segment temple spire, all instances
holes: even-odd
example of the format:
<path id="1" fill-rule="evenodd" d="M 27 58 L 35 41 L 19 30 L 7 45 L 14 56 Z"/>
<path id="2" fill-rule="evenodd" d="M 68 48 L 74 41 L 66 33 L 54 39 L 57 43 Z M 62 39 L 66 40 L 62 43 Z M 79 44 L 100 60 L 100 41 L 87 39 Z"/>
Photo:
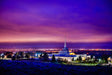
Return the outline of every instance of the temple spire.
<path id="1" fill-rule="evenodd" d="M 66 39 L 65 37 L 64 47 L 66 47 Z"/>

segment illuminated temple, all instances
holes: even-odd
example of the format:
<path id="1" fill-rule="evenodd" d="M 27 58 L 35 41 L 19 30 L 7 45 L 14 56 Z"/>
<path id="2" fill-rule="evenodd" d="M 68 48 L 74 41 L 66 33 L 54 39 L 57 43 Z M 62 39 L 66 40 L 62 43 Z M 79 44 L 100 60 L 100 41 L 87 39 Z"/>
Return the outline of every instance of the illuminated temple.
<path id="1" fill-rule="evenodd" d="M 66 41 L 65 41 L 63 50 L 59 52 L 59 55 L 66 56 L 70 55 L 69 54 L 69 51 L 67 47 L 66 46 Z"/>
<path id="2" fill-rule="evenodd" d="M 76 54 L 71 51 L 67 48 L 66 41 L 65 41 L 63 50 L 58 53 L 59 54 L 49 54 L 49 57 L 52 58 L 52 55 L 56 55 L 55 56 L 56 59 L 60 58 L 65 59 L 69 61 L 70 61 L 74 60 L 72 59 L 77 60 L 77 57 L 78 59 L 80 55 L 82 58 L 82 59 L 86 59 L 87 58 L 87 54 Z"/>
<path id="3" fill-rule="evenodd" d="M 65 59 L 69 61 L 70 61 L 74 58 L 72 57 L 76 57 L 75 53 L 73 53 L 71 54 L 68 49 L 66 45 L 66 41 L 65 41 L 63 50 L 61 51 L 57 54 L 49 54 L 50 57 L 52 57 L 52 55 L 55 55 L 56 59 L 59 58 Z"/>

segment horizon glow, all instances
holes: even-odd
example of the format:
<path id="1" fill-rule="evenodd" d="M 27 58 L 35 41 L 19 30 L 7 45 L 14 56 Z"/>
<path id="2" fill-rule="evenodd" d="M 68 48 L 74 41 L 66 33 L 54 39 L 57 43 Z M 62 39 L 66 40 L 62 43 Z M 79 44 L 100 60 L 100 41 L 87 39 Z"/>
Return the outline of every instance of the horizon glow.
<path id="1" fill-rule="evenodd" d="M 111 22 L 112 14 L 111 15 L 112 11 L 111 9 L 112 3 L 110 0 L 80 0 L 76 1 L 72 0 L 65 0 L 67 1 L 61 0 L 47 0 L 49 1 L 43 0 L 44 1 L 36 0 L 1 0 L 0 3 L 0 42 L 62 42 L 65 40 L 65 36 L 66 36 L 67 42 L 112 42 L 112 20 Z"/>

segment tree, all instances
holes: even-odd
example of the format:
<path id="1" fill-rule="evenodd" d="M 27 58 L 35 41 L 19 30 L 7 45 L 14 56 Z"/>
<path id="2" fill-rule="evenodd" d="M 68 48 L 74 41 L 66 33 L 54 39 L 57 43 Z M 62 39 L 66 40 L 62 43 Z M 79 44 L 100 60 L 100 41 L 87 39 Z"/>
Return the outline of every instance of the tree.
<path id="1" fill-rule="evenodd" d="M 28 53 L 27 52 L 25 57 L 28 59 L 30 58 L 30 54 Z"/>
<path id="2" fill-rule="evenodd" d="M 20 59 L 20 55 L 17 55 L 17 59 Z"/>
<path id="3" fill-rule="evenodd" d="M 110 56 L 106 55 L 103 55 L 102 57 L 103 61 L 104 59 L 107 64 L 108 62 L 107 58 Z"/>
<path id="4" fill-rule="evenodd" d="M 63 62 L 66 63 L 69 61 L 66 59 L 64 59 Z"/>
<path id="5" fill-rule="evenodd" d="M 58 63 L 62 63 L 63 61 L 63 59 L 61 58 L 59 58 L 57 59 Z"/>
<path id="6" fill-rule="evenodd" d="M 2 55 L 2 60 L 4 57 L 4 55 Z"/>
<path id="7" fill-rule="evenodd" d="M 4 57 L 4 53 L 1 54 L 2 60 Z"/>
<path id="8" fill-rule="evenodd" d="M 43 57 L 41 52 L 39 59 L 42 60 L 43 60 Z"/>
<path id="9" fill-rule="evenodd" d="M 93 59 L 93 55 L 91 55 L 91 59 Z"/>
<path id="10" fill-rule="evenodd" d="M 12 58 L 12 56 L 11 55 L 7 55 L 7 58 Z"/>
<path id="11" fill-rule="evenodd" d="M 79 62 L 83 61 L 82 60 L 82 57 L 80 55 L 79 57 Z"/>
<path id="12" fill-rule="evenodd" d="M 42 57 L 42 53 L 41 52 L 40 57 Z"/>
<path id="13" fill-rule="evenodd" d="M 52 58 L 52 62 L 56 62 L 55 56 L 53 54 Z"/>
<path id="14" fill-rule="evenodd" d="M 73 56 L 72 61 L 74 61 L 74 57 Z"/>
<path id="15" fill-rule="evenodd" d="M 19 52 L 20 57 L 23 58 L 24 58 L 24 52 Z"/>
<path id="16" fill-rule="evenodd" d="M 12 60 L 16 60 L 15 55 L 14 57 L 13 55 Z"/>
<path id="17" fill-rule="evenodd" d="M 44 53 L 43 58 L 44 61 L 49 61 L 48 54 L 46 53 Z"/>

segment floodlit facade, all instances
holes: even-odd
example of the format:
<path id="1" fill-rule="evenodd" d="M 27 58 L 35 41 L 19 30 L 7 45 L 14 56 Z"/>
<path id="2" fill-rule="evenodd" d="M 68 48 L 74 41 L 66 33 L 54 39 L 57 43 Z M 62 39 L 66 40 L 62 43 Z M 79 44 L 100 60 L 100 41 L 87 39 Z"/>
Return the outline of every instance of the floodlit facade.
<path id="1" fill-rule="evenodd" d="M 55 56 L 56 59 L 60 58 L 68 60 L 68 61 L 77 60 L 79 57 L 80 56 L 84 59 L 88 58 L 87 57 L 87 54 L 76 54 L 72 52 L 69 52 L 69 51 L 66 45 L 66 41 L 65 41 L 63 50 L 58 53 L 59 54 L 49 54 L 49 57 L 52 58 L 52 55 L 56 55 Z"/>

